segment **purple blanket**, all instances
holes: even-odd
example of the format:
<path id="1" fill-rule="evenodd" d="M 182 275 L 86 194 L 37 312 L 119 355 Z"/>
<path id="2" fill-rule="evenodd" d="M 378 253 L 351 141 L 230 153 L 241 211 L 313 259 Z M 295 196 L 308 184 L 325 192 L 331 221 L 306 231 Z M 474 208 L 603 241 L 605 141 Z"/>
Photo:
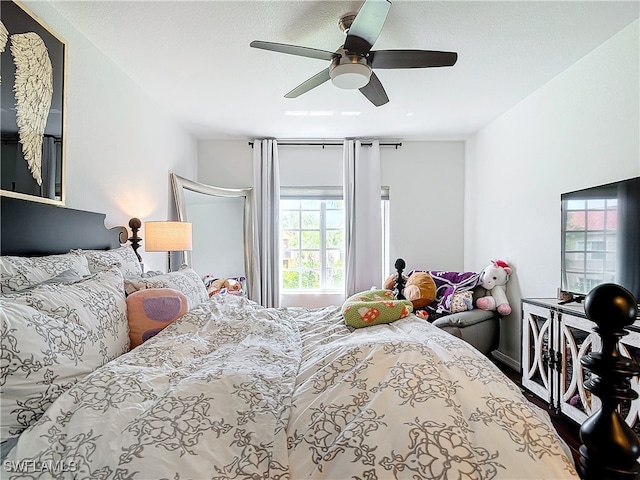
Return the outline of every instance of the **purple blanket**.
<path id="1" fill-rule="evenodd" d="M 429 320 L 432 321 L 437 318 L 451 313 L 451 302 L 454 292 L 462 292 L 471 290 L 480 283 L 480 274 L 473 272 L 435 271 L 426 271 L 430 274 L 434 281 L 436 286 L 436 299 L 424 309 L 429 313 Z M 409 276 L 415 271 L 423 271 L 425 270 L 414 270 L 409 272 Z"/>

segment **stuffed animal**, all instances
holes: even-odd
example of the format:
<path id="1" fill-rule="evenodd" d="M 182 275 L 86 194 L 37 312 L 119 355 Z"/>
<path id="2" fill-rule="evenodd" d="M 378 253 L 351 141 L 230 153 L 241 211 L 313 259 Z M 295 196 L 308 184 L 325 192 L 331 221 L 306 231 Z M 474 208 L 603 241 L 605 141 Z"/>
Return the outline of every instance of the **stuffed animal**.
<path id="1" fill-rule="evenodd" d="M 414 310 L 426 307 L 435 300 L 436 294 L 436 286 L 434 281 L 430 275 L 426 272 L 415 271 L 409 276 L 406 281 L 403 292 L 404 297 L 412 302 Z M 397 278 L 397 273 L 387 278 L 384 283 L 384 288 L 388 290 L 394 290 Z"/>
<path id="2" fill-rule="evenodd" d="M 215 280 L 211 281 L 207 288 L 207 291 L 210 297 L 217 294 L 221 293 L 240 294 L 242 289 L 242 284 L 235 279 L 220 278 Z"/>
<path id="3" fill-rule="evenodd" d="M 228 291 L 232 292 L 237 291 L 241 291 L 242 287 L 241 283 L 235 279 L 227 279 L 227 283 L 226 281 L 225 286 L 226 287 Z"/>
<path id="4" fill-rule="evenodd" d="M 507 263 L 501 260 L 495 260 L 481 272 L 479 280 L 481 286 L 487 290 L 487 296 L 482 297 L 477 300 L 476 304 L 479 309 L 497 311 L 500 315 L 505 316 L 511 314 L 511 309 L 506 296 L 506 285 L 512 272 L 512 270 Z"/>

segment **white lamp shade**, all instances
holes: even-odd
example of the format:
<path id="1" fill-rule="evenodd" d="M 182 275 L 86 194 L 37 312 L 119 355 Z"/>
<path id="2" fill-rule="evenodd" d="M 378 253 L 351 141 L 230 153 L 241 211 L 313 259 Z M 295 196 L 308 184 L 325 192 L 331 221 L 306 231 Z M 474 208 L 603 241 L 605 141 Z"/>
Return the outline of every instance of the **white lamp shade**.
<path id="1" fill-rule="evenodd" d="M 152 221 L 150 222 L 145 222 L 145 250 L 149 252 L 166 251 L 190 251 L 192 248 L 192 224 L 187 222 L 167 221 Z"/>

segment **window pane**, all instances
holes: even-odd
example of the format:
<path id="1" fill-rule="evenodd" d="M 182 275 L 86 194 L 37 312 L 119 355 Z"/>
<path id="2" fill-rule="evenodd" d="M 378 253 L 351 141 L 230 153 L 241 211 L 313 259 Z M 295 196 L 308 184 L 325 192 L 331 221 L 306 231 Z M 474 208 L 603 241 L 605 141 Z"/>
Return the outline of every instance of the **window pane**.
<path id="1" fill-rule="evenodd" d="M 327 260 L 327 268 L 344 268 L 344 262 L 341 250 L 327 250 L 326 254 Z"/>
<path id="2" fill-rule="evenodd" d="M 330 200 L 326 201 L 326 208 L 329 209 L 334 209 L 343 210 L 344 208 L 343 206 L 344 204 L 342 200 Z"/>
<path id="3" fill-rule="evenodd" d="M 587 232 L 587 242 L 585 250 L 588 252 L 605 252 L 606 240 L 603 234 L 599 232 Z M 604 258 L 603 256 L 599 258 Z"/>
<path id="4" fill-rule="evenodd" d="M 605 212 L 602 210 L 598 210 L 594 211 L 587 211 L 587 230 L 604 230 L 605 222 Z"/>
<path id="5" fill-rule="evenodd" d="M 316 270 L 303 270 L 301 280 L 301 289 L 320 289 L 320 273 Z"/>
<path id="6" fill-rule="evenodd" d="M 607 210 L 606 214 L 605 229 L 614 232 L 614 236 L 617 229 L 617 212 L 616 208 L 611 209 Z"/>
<path id="7" fill-rule="evenodd" d="M 584 245 L 584 241 L 585 237 L 584 232 L 579 232 L 577 233 L 566 233 L 565 238 L 566 250 L 571 251 L 575 250 L 582 249 Z"/>
<path id="8" fill-rule="evenodd" d="M 605 275 L 604 281 L 615 283 L 616 261 L 616 256 L 615 252 L 606 254 Z"/>
<path id="9" fill-rule="evenodd" d="M 302 248 L 309 249 L 320 249 L 320 231 L 301 231 L 302 239 Z"/>
<path id="10" fill-rule="evenodd" d="M 283 281 L 283 285 L 284 289 L 297 289 L 301 287 L 299 287 L 300 281 L 300 275 L 298 271 L 283 271 L 282 275 Z"/>
<path id="11" fill-rule="evenodd" d="M 326 233 L 326 239 L 327 247 L 329 248 L 333 247 L 344 248 L 344 230 L 328 230 Z"/>
<path id="12" fill-rule="evenodd" d="M 308 229 L 320 229 L 320 211 L 303 211 L 302 213 L 301 228 Z"/>
<path id="13" fill-rule="evenodd" d="M 587 236 L 587 251 L 596 251 L 600 252 L 605 250 L 605 242 L 603 239 L 602 235 L 598 235 L 594 236 L 592 233 Z"/>
<path id="14" fill-rule="evenodd" d="M 587 200 L 587 208 L 588 210 L 592 210 L 603 209 L 605 206 L 605 200 L 603 199 L 590 199 L 592 200 Z"/>
<path id="15" fill-rule="evenodd" d="M 300 251 L 287 251 L 283 253 L 282 265 L 283 269 L 298 269 L 300 265 Z"/>
<path id="16" fill-rule="evenodd" d="M 585 229 L 586 221 L 586 211 L 572 211 L 567 213 L 567 231 L 579 231 Z"/>
<path id="17" fill-rule="evenodd" d="M 320 251 L 301 251 L 301 262 L 303 267 L 310 268 L 320 268 L 321 266 L 320 255 Z"/>
<path id="18" fill-rule="evenodd" d="M 344 285 L 344 269 L 328 269 L 327 272 L 327 288 L 342 288 Z"/>
<path id="19" fill-rule="evenodd" d="M 334 228 L 343 227 L 344 223 L 344 214 L 342 210 L 327 210 L 326 215 L 326 228 Z"/>
<path id="20" fill-rule="evenodd" d="M 299 237 L 300 233 L 299 230 L 283 230 L 282 235 L 283 249 L 298 249 L 300 245 L 300 241 Z"/>
<path id="21" fill-rule="evenodd" d="M 281 221 L 282 229 L 299 229 L 299 211 L 286 211 L 281 214 Z"/>

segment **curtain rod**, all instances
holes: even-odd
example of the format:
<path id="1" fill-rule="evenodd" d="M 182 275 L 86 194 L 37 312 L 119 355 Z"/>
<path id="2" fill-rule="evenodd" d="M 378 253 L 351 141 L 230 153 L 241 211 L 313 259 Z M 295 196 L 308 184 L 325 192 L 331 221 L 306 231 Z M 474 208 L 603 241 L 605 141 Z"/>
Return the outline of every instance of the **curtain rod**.
<path id="1" fill-rule="evenodd" d="M 278 146 L 321 146 L 324 150 L 325 146 L 343 146 L 343 142 L 333 141 L 328 141 L 324 142 L 320 141 L 312 142 L 311 141 L 305 142 L 290 142 L 284 141 L 282 142 L 278 142 Z M 389 146 L 394 147 L 397 149 L 402 146 L 402 142 L 380 142 L 379 146 Z M 362 142 L 361 144 L 364 146 L 371 146 L 373 142 Z M 249 140 L 248 145 L 253 148 L 254 142 L 250 141 Z"/>

